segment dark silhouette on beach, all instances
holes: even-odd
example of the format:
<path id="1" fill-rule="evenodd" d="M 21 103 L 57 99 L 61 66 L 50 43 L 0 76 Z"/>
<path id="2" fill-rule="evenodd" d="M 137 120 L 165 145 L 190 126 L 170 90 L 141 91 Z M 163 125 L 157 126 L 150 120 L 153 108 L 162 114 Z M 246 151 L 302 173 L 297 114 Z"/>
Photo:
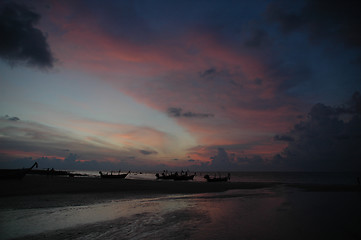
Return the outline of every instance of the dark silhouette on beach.
<path id="1" fill-rule="evenodd" d="M 0 179 L 21 179 L 29 172 L 35 167 L 37 168 L 38 167 L 38 163 L 36 161 L 30 168 L 16 169 L 0 169 Z"/>
<path id="2" fill-rule="evenodd" d="M 225 182 L 230 180 L 230 173 L 228 173 L 226 177 L 218 177 L 214 176 L 212 179 L 208 174 L 203 177 L 208 181 L 206 182 Z"/>
<path id="3" fill-rule="evenodd" d="M 111 171 L 109 175 L 109 173 L 104 173 L 101 171 L 99 171 L 100 177 L 103 178 L 121 179 L 124 179 L 130 172 L 130 171 L 127 173 L 123 173 L 123 175 L 120 171 L 119 169 L 118 174 L 114 174 L 113 176 L 113 171 Z"/>
<path id="4" fill-rule="evenodd" d="M 173 180 L 177 181 L 182 180 L 193 180 L 195 174 L 191 175 L 188 175 L 188 171 L 181 171 L 181 174 L 178 174 L 178 172 L 168 174 L 168 171 L 164 170 L 160 176 L 158 172 L 156 175 L 155 175 L 157 179 L 169 180 Z"/>

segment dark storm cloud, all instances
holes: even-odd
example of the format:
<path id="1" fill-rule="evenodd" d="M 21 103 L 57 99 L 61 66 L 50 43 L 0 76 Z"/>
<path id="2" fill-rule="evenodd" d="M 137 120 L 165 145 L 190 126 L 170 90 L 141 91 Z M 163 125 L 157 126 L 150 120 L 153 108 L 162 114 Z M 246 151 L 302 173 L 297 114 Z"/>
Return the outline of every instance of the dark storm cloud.
<path id="1" fill-rule="evenodd" d="M 279 23 L 281 29 L 284 33 L 288 33 L 299 30 L 306 31 L 309 35 L 311 41 L 316 41 L 331 37 L 337 39 L 346 45 L 352 47 L 361 47 L 361 33 L 360 29 L 361 23 L 360 13 L 361 5 L 360 1 L 349 1 L 333 0 L 329 1 L 317 0 L 309 0 L 299 9 L 286 9 L 284 2 L 279 2 L 279 4 L 272 4 L 268 11 L 268 18 Z"/>
<path id="2" fill-rule="evenodd" d="M 63 160 L 68 163 L 72 163 L 77 162 L 75 161 L 80 158 L 79 157 L 78 155 L 73 153 L 69 153 L 69 155 Z"/>
<path id="3" fill-rule="evenodd" d="M 203 82 L 203 84 L 208 84 L 208 86 L 215 86 L 215 88 L 218 92 L 221 89 L 226 89 L 224 88 L 230 87 L 235 88 L 233 87 L 243 88 L 242 84 L 240 84 L 239 79 L 244 77 L 243 73 L 241 71 L 239 72 L 233 73 L 228 69 L 224 68 L 220 69 L 214 68 L 216 67 L 211 67 L 211 68 L 204 70 L 206 71 L 199 72 L 199 77 L 200 82 Z"/>
<path id="4" fill-rule="evenodd" d="M 279 134 L 274 137 L 274 141 L 284 141 L 288 143 L 287 147 L 280 153 L 268 158 L 257 155 L 243 156 L 239 156 L 231 151 L 234 150 L 247 149 L 247 145 L 221 146 L 209 146 L 205 148 L 206 152 L 213 152 L 216 148 L 216 154 L 210 157 L 211 161 L 207 163 L 201 163 L 191 167 L 195 169 L 210 170 L 222 170 L 226 171 L 233 170 L 262 171 L 278 171 L 282 170 L 291 171 L 352 171 L 356 169 L 361 169 L 361 93 L 356 92 L 349 101 L 343 105 L 334 107 L 325 105 L 320 103 L 313 106 L 306 118 L 302 118 L 290 131 L 284 134 Z M 195 147 L 192 154 L 197 154 L 197 150 Z"/>
<path id="5" fill-rule="evenodd" d="M 13 121 L 18 121 L 21 120 L 17 117 L 9 117 L 8 120 Z"/>
<path id="6" fill-rule="evenodd" d="M 332 107 L 321 104 L 316 104 L 311 110 L 306 120 L 296 124 L 292 130 L 286 135 L 295 140 L 289 142 L 282 154 L 275 157 L 275 160 L 282 161 L 288 168 L 300 170 L 353 170 L 361 168 L 361 112 L 359 108 L 361 101 L 361 97 L 360 93 L 355 93 L 350 101 L 342 107 Z"/>
<path id="7" fill-rule="evenodd" d="M 24 5 L 21 5 L 13 2 L 1 3 L 0 6 L 0 57 L 8 62 L 12 65 L 15 65 L 19 63 L 25 63 L 31 66 L 36 66 L 42 68 L 50 68 L 53 66 L 54 60 L 44 34 L 38 29 L 34 27 L 39 21 L 40 15 L 34 12 Z"/>
<path id="8" fill-rule="evenodd" d="M 214 117 L 214 114 L 206 113 L 196 113 L 188 111 L 186 112 L 183 111 L 182 108 L 179 108 L 171 107 L 167 109 L 167 112 L 169 116 L 174 117 L 181 118 L 179 117 L 192 118 L 205 118 Z"/>
<path id="9" fill-rule="evenodd" d="M 231 162 L 231 159 L 225 149 L 221 148 L 218 148 L 217 153 L 215 156 L 211 157 L 212 160 L 210 165 L 208 166 L 211 168 L 221 170 L 227 170 L 234 169 L 234 163 Z"/>
<path id="10" fill-rule="evenodd" d="M 211 161 L 210 163 L 202 165 L 203 170 L 205 169 L 209 170 L 228 171 L 240 171 L 238 170 L 247 171 L 253 171 L 268 170 L 273 169 L 267 165 L 262 157 L 257 155 L 248 157 L 242 156 L 244 157 L 238 157 L 233 153 L 229 153 L 223 148 L 217 148 L 217 152 L 214 156 L 210 157 Z"/>
<path id="11" fill-rule="evenodd" d="M 290 136 L 286 135 L 276 135 L 274 138 L 274 140 L 279 141 L 284 141 L 289 142 L 294 141 L 294 138 Z"/>
<path id="12" fill-rule="evenodd" d="M 15 117 L 11 117 L 7 115 L 6 115 L 2 118 L 10 121 L 19 121 L 20 119 L 21 118 Z"/>
<path id="13" fill-rule="evenodd" d="M 168 115 L 169 115 L 173 117 L 181 117 L 182 115 L 182 110 L 183 109 L 179 108 L 170 107 L 170 109 L 169 107 L 167 111 Z"/>
<path id="14" fill-rule="evenodd" d="M 213 68 L 208 69 L 203 72 L 200 73 L 200 77 L 205 78 L 203 77 L 208 77 L 206 76 L 212 75 L 216 73 L 216 68 L 212 67 Z"/>
<path id="15" fill-rule="evenodd" d="M 157 152 L 155 151 L 143 150 L 139 150 L 140 153 L 144 155 L 157 154 Z"/>

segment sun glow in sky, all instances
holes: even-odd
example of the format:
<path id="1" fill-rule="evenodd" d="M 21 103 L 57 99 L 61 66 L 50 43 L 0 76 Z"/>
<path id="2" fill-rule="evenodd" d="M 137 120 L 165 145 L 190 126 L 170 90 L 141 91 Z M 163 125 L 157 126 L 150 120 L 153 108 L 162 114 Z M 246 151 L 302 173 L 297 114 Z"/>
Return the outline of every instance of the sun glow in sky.
<path id="1" fill-rule="evenodd" d="M 300 1 L 296 3 L 285 1 L 89 1 L 20 1 L 1 1 L 0 7 L 0 165 L 5 166 L 23 166 L 34 160 L 40 161 L 43 167 L 95 169 L 116 168 L 149 169 L 177 168 L 231 170 L 328 170 L 360 166 L 360 151 L 356 147 L 360 142 L 361 127 L 360 122 L 360 80 L 361 39 L 359 31 L 358 3 L 354 1 Z M 327 135 L 327 127 L 336 126 L 337 131 Z"/>

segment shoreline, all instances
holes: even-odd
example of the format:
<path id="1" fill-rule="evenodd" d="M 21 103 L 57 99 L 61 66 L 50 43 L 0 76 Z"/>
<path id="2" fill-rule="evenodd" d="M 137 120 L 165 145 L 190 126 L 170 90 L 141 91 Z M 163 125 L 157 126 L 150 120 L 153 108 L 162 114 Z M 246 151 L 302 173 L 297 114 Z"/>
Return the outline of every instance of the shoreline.
<path id="1" fill-rule="evenodd" d="M 114 199 L 122 199 L 143 198 L 156 197 L 160 195 L 183 194 L 196 194 L 218 192 L 223 192 L 234 189 L 258 189 L 275 187 L 281 183 L 243 182 L 217 182 L 211 183 L 207 182 L 185 181 L 159 180 L 114 179 L 107 179 L 88 177 L 63 177 L 55 176 L 51 177 L 30 175 L 20 180 L 2 180 L 0 186 L 0 209 L 15 209 L 56 207 L 67 206 L 84 205 L 103 202 Z"/>
<path id="2" fill-rule="evenodd" d="M 17 196 L 36 195 L 90 193 L 142 193 L 165 194 L 185 194 L 213 192 L 221 192 L 234 189 L 248 189 L 269 188 L 279 186 L 285 186 L 294 188 L 298 188 L 305 191 L 361 191 L 360 185 L 326 184 L 292 183 L 270 182 L 207 182 L 185 181 L 153 180 L 119 179 L 106 179 L 86 177 L 61 177 L 31 176 L 27 176 L 23 179 L 19 180 L 2 180 L 0 186 L 0 197 Z"/>
<path id="3" fill-rule="evenodd" d="M 192 193 L 220 192 L 234 189 L 250 189 L 272 187 L 281 183 L 267 182 L 217 182 L 211 183 L 207 182 L 185 181 L 157 180 L 118 179 L 106 179 L 87 177 L 61 177 L 31 176 L 27 176 L 23 179 L 19 180 L 1 180 L 0 197 L 15 196 L 37 195 L 50 194 L 85 193 L 102 193 L 113 192 L 136 193 L 161 193 L 159 194 Z"/>

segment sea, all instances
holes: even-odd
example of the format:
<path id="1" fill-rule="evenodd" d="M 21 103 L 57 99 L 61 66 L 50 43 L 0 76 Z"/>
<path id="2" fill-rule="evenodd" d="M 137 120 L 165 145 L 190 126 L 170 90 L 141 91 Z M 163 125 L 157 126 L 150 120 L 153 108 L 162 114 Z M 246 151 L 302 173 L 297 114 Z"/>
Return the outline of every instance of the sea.
<path id="1" fill-rule="evenodd" d="M 87 201 L 83 204 L 65 204 L 61 206 L 24 207 L 16 209 L 0 208 L 0 239 L 109 239 L 202 239 L 206 240 L 217 239 L 361 239 L 361 191 L 310 191 L 285 185 L 278 185 L 274 187 L 230 190 L 224 192 L 193 194 L 170 194 L 138 195 L 119 198 L 115 195 L 99 201 L 91 202 Z M 273 182 L 307 184 L 340 185 L 357 185 L 361 173 L 271 172 L 231 172 L 231 182 Z M 154 173 L 131 173 L 126 178 L 135 179 L 155 180 Z M 212 176 L 227 176 L 225 172 L 214 172 L 210 173 L 198 173 L 193 181 L 205 181 L 204 174 Z M 94 177 L 99 177 L 96 172 L 77 171 Z"/>

